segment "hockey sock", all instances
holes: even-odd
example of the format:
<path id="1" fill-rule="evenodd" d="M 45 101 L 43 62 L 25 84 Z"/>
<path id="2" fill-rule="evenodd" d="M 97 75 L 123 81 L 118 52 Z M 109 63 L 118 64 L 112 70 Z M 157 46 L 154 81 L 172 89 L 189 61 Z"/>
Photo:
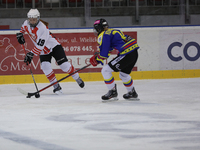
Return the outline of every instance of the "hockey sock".
<path id="1" fill-rule="evenodd" d="M 106 85 L 109 90 L 113 89 L 113 87 L 115 87 L 114 77 L 112 75 L 112 77 L 108 79 L 104 79 L 104 81 Z"/>
<path id="2" fill-rule="evenodd" d="M 103 76 L 105 84 L 106 84 L 108 89 L 111 90 L 114 86 L 115 88 L 115 82 L 114 78 L 112 74 L 113 70 L 108 66 L 110 65 L 105 65 L 107 66 L 104 66 L 101 72 Z"/>
<path id="3" fill-rule="evenodd" d="M 63 71 L 69 74 L 73 73 L 75 70 L 74 66 L 72 65 L 68 62 L 65 62 L 61 64 L 60 67 Z M 75 81 L 76 80 L 79 78 L 79 74 L 78 73 L 74 73 L 76 74 L 72 75 L 72 77 Z"/>
<path id="4" fill-rule="evenodd" d="M 131 79 L 127 82 L 123 82 L 123 83 L 129 93 L 130 90 L 131 92 L 134 86 L 133 85 L 133 80 Z"/>
<path id="5" fill-rule="evenodd" d="M 43 62 L 41 63 L 41 67 L 43 71 L 43 73 L 44 73 L 51 84 L 57 81 L 55 74 L 51 67 L 51 64 L 48 62 Z"/>
<path id="6" fill-rule="evenodd" d="M 121 81 L 122 79 L 122 81 L 128 92 L 132 90 L 134 86 L 133 84 L 133 80 L 132 80 L 130 75 L 122 72 L 120 72 L 120 76 L 119 74 Z"/>

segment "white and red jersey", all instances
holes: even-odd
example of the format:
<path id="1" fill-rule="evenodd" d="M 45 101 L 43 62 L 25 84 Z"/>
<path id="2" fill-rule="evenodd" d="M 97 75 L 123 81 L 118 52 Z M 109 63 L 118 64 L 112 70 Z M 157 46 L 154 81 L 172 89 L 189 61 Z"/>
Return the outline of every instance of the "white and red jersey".
<path id="1" fill-rule="evenodd" d="M 49 54 L 56 45 L 60 45 L 60 44 L 55 37 L 53 37 L 49 30 L 47 26 L 45 25 L 40 21 L 39 22 L 35 28 L 31 27 L 28 21 L 26 20 L 23 24 L 21 28 L 20 32 L 24 34 L 26 32 L 34 44 L 34 48 L 30 51 L 32 52 L 36 55 L 42 55 Z"/>

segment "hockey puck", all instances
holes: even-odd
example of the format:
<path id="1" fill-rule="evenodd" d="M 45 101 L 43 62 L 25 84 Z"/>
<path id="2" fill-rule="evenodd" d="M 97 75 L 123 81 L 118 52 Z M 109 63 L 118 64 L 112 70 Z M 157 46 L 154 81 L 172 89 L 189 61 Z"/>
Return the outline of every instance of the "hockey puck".
<path id="1" fill-rule="evenodd" d="M 38 94 L 37 92 L 35 95 L 35 98 L 39 98 L 40 96 L 39 92 Z"/>
<path id="2" fill-rule="evenodd" d="M 26 96 L 26 98 L 30 98 L 32 96 Z"/>

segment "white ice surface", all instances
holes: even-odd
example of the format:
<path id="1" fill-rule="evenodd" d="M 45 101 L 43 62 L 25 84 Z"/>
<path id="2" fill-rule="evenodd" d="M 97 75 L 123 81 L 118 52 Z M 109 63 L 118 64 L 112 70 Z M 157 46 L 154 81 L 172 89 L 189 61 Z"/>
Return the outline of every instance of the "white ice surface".
<path id="1" fill-rule="evenodd" d="M 37 99 L 34 97 L 28 98 L 17 91 L 17 86 L 29 92 L 35 92 L 34 84 L 0 85 L 0 150 L 200 150 L 200 78 L 189 78 L 187 79 L 144 80 L 135 80 L 134 84 L 139 95 L 140 101 L 125 101 L 122 97 L 126 90 L 121 81 L 116 81 L 119 97 L 119 101 L 102 103 L 101 98 L 103 94 L 107 93 L 107 89 L 103 81 L 95 82 L 86 82 L 85 89 L 80 89 L 76 82 L 62 82 L 61 85 L 63 89 L 63 95 L 56 95 L 52 93 L 52 87 L 42 92 L 41 97 Z M 49 84 L 38 84 L 39 90 Z"/>

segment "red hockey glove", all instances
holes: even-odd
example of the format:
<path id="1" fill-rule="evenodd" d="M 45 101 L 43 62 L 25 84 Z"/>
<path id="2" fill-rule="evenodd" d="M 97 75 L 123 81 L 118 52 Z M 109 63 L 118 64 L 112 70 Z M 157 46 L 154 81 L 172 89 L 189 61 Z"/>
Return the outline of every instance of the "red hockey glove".
<path id="1" fill-rule="evenodd" d="M 98 64 L 97 59 L 96 61 L 96 57 L 98 56 L 94 55 L 90 58 L 90 62 L 93 66 L 97 66 Z"/>

